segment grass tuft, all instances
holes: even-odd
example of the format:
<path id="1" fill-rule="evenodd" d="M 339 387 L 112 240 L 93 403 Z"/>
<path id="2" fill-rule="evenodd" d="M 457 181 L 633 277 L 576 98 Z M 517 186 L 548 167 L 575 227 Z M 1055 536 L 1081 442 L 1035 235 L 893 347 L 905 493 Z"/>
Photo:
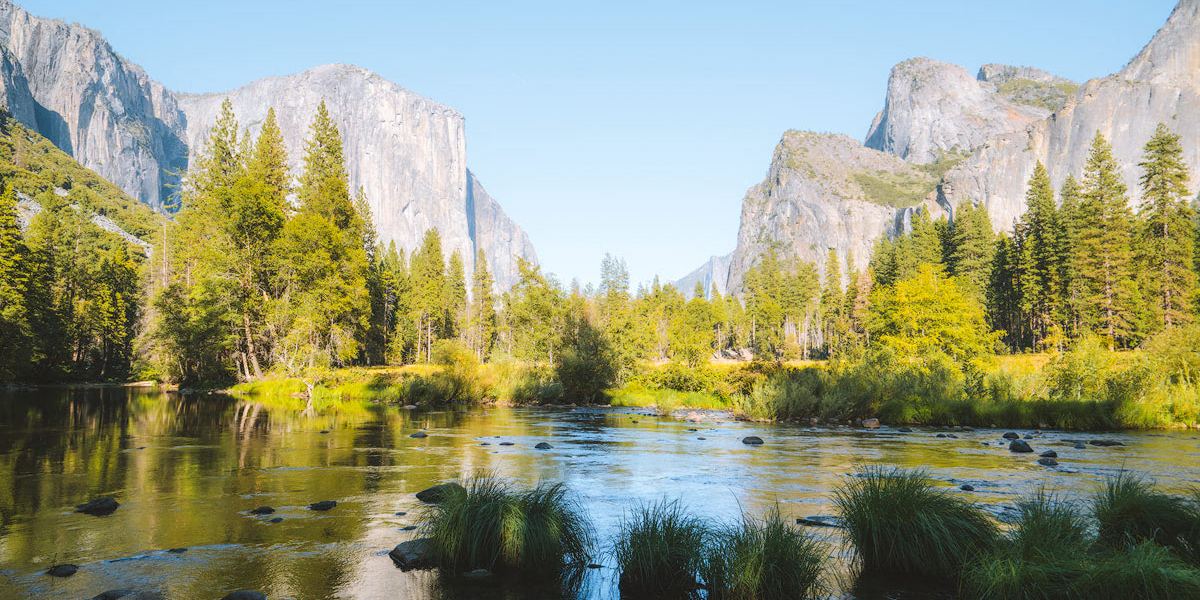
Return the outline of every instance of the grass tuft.
<path id="1" fill-rule="evenodd" d="M 860 476 L 847 478 L 834 492 L 834 503 L 843 524 L 846 537 L 853 547 L 864 572 L 899 574 L 947 580 L 956 578 L 964 565 L 992 547 L 998 535 L 997 527 L 990 517 L 969 502 L 950 492 L 932 487 L 924 472 L 891 468 L 869 467 Z"/>
<path id="2" fill-rule="evenodd" d="M 478 476 L 466 482 L 466 491 L 451 495 L 426 513 L 423 526 L 424 533 L 433 540 L 434 560 L 444 571 L 453 573 L 481 569 L 516 572 L 532 576 L 568 578 L 587 565 L 593 543 L 593 530 L 578 504 L 569 497 L 567 490 L 562 484 L 540 484 L 529 490 L 517 490 L 504 481 L 492 477 Z"/>
<path id="3" fill-rule="evenodd" d="M 825 545 L 809 534 L 798 531 L 784 519 L 777 504 L 760 520 L 744 515 L 741 523 L 717 532 L 714 536 L 703 576 L 710 600 L 746 600 L 793 599 L 824 597 L 828 590 L 821 576 L 828 566 L 828 553 Z"/>
<path id="4" fill-rule="evenodd" d="M 696 596 L 698 588 L 698 576 L 704 567 L 706 548 L 710 538 L 708 527 L 702 519 L 691 515 L 676 501 L 662 501 L 636 508 L 622 521 L 613 552 L 617 564 L 619 576 L 618 587 L 623 597 L 644 598 L 687 598 Z"/>
<path id="5" fill-rule="evenodd" d="M 1094 514 L 1098 524 L 1099 541 L 1113 549 L 1149 540 L 1169 548 L 1194 564 L 1200 564 L 1200 506 L 1194 499 L 1164 494 L 1156 491 L 1152 482 L 1133 475 L 1123 473 L 1108 480 L 1092 501 Z"/>

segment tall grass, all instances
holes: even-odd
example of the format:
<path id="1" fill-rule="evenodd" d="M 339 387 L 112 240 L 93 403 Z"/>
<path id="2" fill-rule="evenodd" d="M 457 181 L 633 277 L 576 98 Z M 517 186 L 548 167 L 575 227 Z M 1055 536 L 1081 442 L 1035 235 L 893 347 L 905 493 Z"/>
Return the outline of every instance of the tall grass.
<path id="1" fill-rule="evenodd" d="M 1118 547 L 1148 541 L 1170 548 L 1180 556 L 1200 565 L 1200 506 L 1195 499 L 1161 493 L 1155 490 L 1153 483 L 1133 475 L 1123 473 L 1107 480 L 1092 502 L 1094 514 L 1098 524 L 1098 536 L 1101 543 L 1111 547 Z"/>
<path id="2" fill-rule="evenodd" d="M 1106 555 L 1094 562 L 1086 572 L 1082 593 L 1077 597 L 1081 600 L 1126 600 L 1130 599 L 1147 600 L 1200 600 L 1200 571 L 1181 562 L 1171 554 L 1169 550 L 1152 542 L 1143 542 L 1116 553 Z"/>
<path id="3" fill-rule="evenodd" d="M 477 476 L 467 482 L 465 491 L 450 496 L 428 510 L 424 516 L 423 533 L 432 539 L 434 560 L 441 569 L 451 573 L 481 569 L 518 572 L 524 575 L 568 579 L 586 565 L 592 549 L 594 534 L 591 526 L 578 504 L 570 498 L 563 484 L 540 484 L 529 490 L 516 490 L 509 484 L 493 477 Z"/>
<path id="4" fill-rule="evenodd" d="M 640 598 L 686 598 L 696 596 L 698 588 L 698 578 L 704 567 L 710 533 L 705 521 L 691 515 L 676 501 L 661 501 L 634 509 L 622 522 L 613 550 L 619 574 L 618 587 L 623 597 Z"/>
<path id="5" fill-rule="evenodd" d="M 834 491 L 834 504 L 843 524 L 846 538 L 852 546 L 864 572 L 900 574 L 947 580 L 957 577 L 963 565 L 992 547 L 998 534 L 997 526 L 990 517 L 969 502 L 948 491 L 932 487 L 924 472 L 890 468 L 868 467 L 858 476 L 850 476 Z"/>
<path id="6" fill-rule="evenodd" d="M 797 530 L 783 518 L 777 504 L 760 520 L 744 515 L 740 524 L 715 532 L 703 573 L 708 599 L 713 600 L 753 600 L 796 599 L 824 597 L 828 590 L 822 576 L 829 563 L 826 545 L 809 534 Z"/>

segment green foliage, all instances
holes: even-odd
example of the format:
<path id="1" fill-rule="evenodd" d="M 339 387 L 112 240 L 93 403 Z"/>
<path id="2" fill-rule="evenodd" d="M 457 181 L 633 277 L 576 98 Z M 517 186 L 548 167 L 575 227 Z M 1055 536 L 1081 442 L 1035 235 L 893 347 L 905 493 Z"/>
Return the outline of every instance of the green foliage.
<path id="1" fill-rule="evenodd" d="M 578 579 L 578 574 L 586 565 L 592 550 L 594 533 L 582 509 L 562 484 L 540 484 L 529 490 L 517 490 L 504 481 L 489 477 L 478 476 L 466 482 L 465 492 L 452 493 L 423 514 L 422 532 L 432 540 L 434 560 L 445 572 L 456 573 L 479 569 L 520 574 L 524 577 L 551 578 L 566 582 Z"/>
<path id="2" fill-rule="evenodd" d="M 661 501 L 636 508 L 622 520 L 613 551 L 619 575 L 618 585 L 622 596 L 644 598 L 684 598 L 697 597 L 698 579 L 705 566 L 710 535 L 707 524 L 699 518 L 689 515 L 679 502 Z"/>
<path id="3" fill-rule="evenodd" d="M 584 318 L 574 322 L 563 345 L 561 358 L 556 367 L 556 372 L 566 397 L 573 401 L 594 402 L 604 397 L 606 391 L 616 380 L 618 369 L 618 358 L 601 332 Z"/>
<path id="4" fill-rule="evenodd" d="M 1079 85 L 1071 82 L 1045 83 L 1023 78 L 1014 78 L 998 85 L 997 90 L 1000 94 L 1019 104 L 1023 104 L 1037 107 L 1052 111 L 1056 111 L 1062 107 L 1066 98 L 1072 94 L 1078 89 Z"/>
<path id="5" fill-rule="evenodd" d="M 967 501 L 947 490 L 932 487 L 930 479 L 923 472 L 871 467 L 856 476 L 847 477 L 834 493 L 834 504 L 843 525 L 847 541 L 852 545 L 864 571 L 926 577 L 933 579 L 954 580 L 965 565 L 991 548 L 996 543 L 997 527 L 987 515 Z"/>
<path id="6" fill-rule="evenodd" d="M 1200 565 L 1200 505 L 1191 498 L 1169 495 L 1155 491 L 1153 483 L 1130 474 L 1123 473 L 1107 480 L 1092 502 L 1093 509 L 1098 525 L 1098 538 L 1101 543 L 1114 548 L 1150 541 L 1173 550 L 1181 557 L 1187 558 L 1194 564 Z"/>
<path id="7" fill-rule="evenodd" d="M 825 597 L 828 590 L 823 580 L 824 571 L 828 568 L 828 551 L 824 544 L 806 532 L 798 531 L 782 517 L 778 505 L 774 505 L 761 520 L 744 514 L 740 523 L 716 532 L 702 573 L 708 598 L 715 600 L 775 600 Z"/>
<path id="8" fill-rule="evenodd" d="M 866 198 L 870 202 L 895 208 L 902 208 L 919 204 L 936 186 L 936 180 L 924 177 L 916 172 L 897 172 L 882 170 L 871 172 L 861 172 L 852 174 L 851 178 L 862 190 Z"/>
<path id="9" fill-rule="evenodd" d="M 1164 124 L 1158 124 L 1154 135 L 1146 145 L 1143 160 L 1139 164 L 1144 171 L 1141 178 L 1142 196 L 1139 212 L 1143 220 L 1139 259 L 1148 278 L 1148 299 L 1154 307 L 1154 319 L 1158 327 L 1168 328 L 1188 322 L 1192 317 L 1189 304 L 1197 290 L 1197 277 L 1193 262 L 1195 229 L 1193 225 L 1194 215 L 1190 205 L 1191 195 L 1187 187 L 1190 175 L 1182 157 L 1183 151 L 1178 134 L 1170 133 Z"/>

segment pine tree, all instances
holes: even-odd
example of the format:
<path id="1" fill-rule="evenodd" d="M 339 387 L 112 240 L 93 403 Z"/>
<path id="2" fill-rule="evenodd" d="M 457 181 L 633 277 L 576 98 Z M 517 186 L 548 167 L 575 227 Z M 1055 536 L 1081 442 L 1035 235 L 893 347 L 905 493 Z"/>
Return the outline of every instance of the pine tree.
<path id="1" fill-rule="evenodd" d="M 1108 337 L 1112 344 L 1125 344 L 1133 332 L 1136 322 L 1131 299 L 1135 292 L 1131 268 L 1133 259 L 1132 234 L 1132 215 L 1128 205 L 1125 185 L 1120 176 L 1118 166 L 1107 141 L 1097 132 L 1085 169 L 1081 198 L 1077 251 L 1084 258 L 1080 274 L 1086 295 L 1083 299 L 1084 306 L 1089 308 L 1084 314 L 1083 324 L 1093 326 Z"/>
<path id="2" fill-rule="evenodd" d="M 24 372 L 30 360 L 31 336 L 27 298 L 29 291 L 29 255 L 17 222 L 17 203 L 15 193 L 11 186 L 6 184 L 0 196 L 0 337 L 6 350 L 0 354 L 0 381 L 10 381 Z"/>
<path id="3" fill-rule="evenodd" d="M 413 253 L 410 264 L 412 288 L 411 320 L 416 329 L 417 351 L 418 359 L 423 352 L 425 360 L 432 360 L 432 347 L 438 331 L 442 330 L 443 306 L 443 296 L 446 285 L 446 279 L 444 258 L 439 230 L 435 227 L 427 230 L 417 251 Z"/>
<path id="4" fill-rule="evenodd" d="M 821 293 L 820 300 L 821 323 L 826 355 L 832 354 L 832 349 L 841 345 L 845 334 L 844 319 L 845 315 L 841 273 L 841 265 L 834 248 L 829 248 L 824 269 L 825 278 Z"/>
<path id="5" fill-rule="evenodd" d="M 1056 318 L 1061 312 L 1060 302 L 1062 286 L 1060 279 L 1062 272 L 1060 263 L 1063 228 L 1059 213 L 1055 206 L 1054 194 L 1049 177 L 1043 165 L 1038 161 L 1029 183 L 1026 199 L 1027 208 L 1016 228 L 1016 241 L 1020 263 L 1018 270 L 1020 303 L 1021 309 L 1028 321 L 1027 329 L 1033 336 L 1029 341 L 1035 348 L 1057 328 Z"/>
<path id="6" fill-rule="evenodd" d="M 452 252 L 448 262 L 444 284 L 442 304 L 443 314 L 443 338 L 448 339 L 458 337 L 462 331 L 462 323 L 465 317 L 466 299 L 467 301 L 464 264 L 461 253 L 457 249 Z"/>
<path id="7" fill-rule="evenodd" d="M 1068 335 L 1075 337 L 1082 335 L 1083 326 L 1081 320 L 1085 308 L 1083 304 L 1086 293 L 1084 280 L 1079 274 L 1083 271 L 1084 259 L 1080 249 L 1080 235 L 1084 227 L 1082 222 L 1080 186 L 1073 175 L 1068 175 L 1060 191 L 1060 202 L 1059 209 L 1062 232 L 1060 239 L 1059 257 L 1060 273 L 1059 277 L 1060 285 L 1059 296 L 1063 299 L 1060 318 L 1065 324 Z"/>
<path id="8" fill-rule="evenodd" d="M 1019 256 L 1017 247 L 1008 235 L 1001 234 L 996 242 L 987 290 L 987 306 L 988 318 L 991 328 L 1002 333 L 1002 339 L 1008 347 L 1014 350 L 1022 349 L 1021 342 L 1024 338 L 1024 330 L 1025 320 L 1021 318 L 1018 274 Z"/>
<path id="9" fill-rule="evenodd" d="M 287 149 L 273 109 L 269 109 L 254 145 L 252 153 L 248 160 L 250 173 L 253 179 L 262 182 L 272 190 L 277 201 L 281 206 L 285 206 L 285 199 L 292 187 L 290 169 L 288 165 Z"/>
<path id="10" fill-rule="evenodd" d="M 985 291 L 989 281 L 996 244 L 991 222 L 985 207 L 977 206 L 965 201 L 959 208 L 955 216 L 947 260 L 950 273 L 960 280 L 960 288 L 973 299 L 982 303 L 985 299 Z"/>
<path id="11" fill-rule="evenodd" d="M 1143 159 L 1139 164 L 1144 171 L 1141 178 L 1142 198 L 1139 212 L 1144 221 L 1142 251 L 1142 259 L 1149 284 L 1147 292 L 1157 310 L 1159 325 L 1167 328 L 1190 321 L 1189 304 L 1196 290 L 1197 280 L 1192 259 L 1194 255 L 1193 214 L 1189 205 L 1190 193 L 1186 187 L 1190 178 L 1187 166 L 1183 163 L 1180 135 L 1171 133 L 1164 124 L 1158 124 L 1154 135 L 1145 146 Z"/>
<path id="12" fill-rule="evenodd" d="M 482 248 L 477 253 L 472 280 L 472 296 L 470 326 L 471 333 L 470 337 L 472 349 L 480 360 L 484 360 L 490 353 L 496 337 L 497 318 L 495 309 L 494 280 L 488 268 L 486 256 Z"/>

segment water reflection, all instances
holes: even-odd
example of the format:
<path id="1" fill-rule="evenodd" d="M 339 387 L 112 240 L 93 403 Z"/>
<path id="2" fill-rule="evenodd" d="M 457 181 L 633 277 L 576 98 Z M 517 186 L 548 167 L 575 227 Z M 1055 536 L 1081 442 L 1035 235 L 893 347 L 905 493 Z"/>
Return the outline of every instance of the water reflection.
<path id="1" fill-rule="evenodd" d="M 406 531 L 421 509 L 412 494 L 433 484 L 481 469 L 531 484 L 540 479 L 564 481 L 580 494 L 604 542 L 610 539 L 623 513 L 639 502 L 676 496 L 707 517 L 732 520 L 741 509 L 759 512 L 778 500 L 792 517 L 828 513 L 828 491 L 859 464 L 880 463 L 923 468 L 948 485 L 973 484 L 973 497 L 997 510 L 1038 485 L 1077 494 L 1092 489 L 1104 476 L 1125 468 L 1155 476 L 1165 487 L 1179 489 L 1200 482 L 1200 467 L 1193 458 L 1200 445 L 1192 433 L 1082 434 L 1050 432 L 1031 441 L 1035 448 L 1059 451 L 1059 469 L 1036 466 L 1035 456 L 1010 454 L 998 431 L 957 432 L 958 439 L 938 439 L 933 432 L 810 430 L 714 420 L 696 425 L 610 409 L 480 409 L 421 412 L 364 403 L 316 418 L 222 396 L 179 396 L 136 388 L 61 389 L 0 393 L 0 597 L 81 598 L 115 588 L 155 590 L 170 598 L 217 598 L 234 589 L 259 589 L 273 598 L 551 598 L 555 591 L 510 585 L 475 586 L 443 581 L 430 573 L 403 573 L 394 568 L 385 552 L 414 534 Z M 605 568 L 589 573 L 581 596 L 600 599 L 614 596 L 612 565 L 601 555 Z M 113 515 L 99 518 L 73 513 L 73 506 L 100 495 L 111 495 L 123 504 Z M 1074 449 L 1070 438 L 1120 438 L 1127 447 Z M 82 565 L 79 573 L 65 580 L 41 575 L 48 566 L 63 561 Z M 862 582 L 852 591 L 856 597 L 887 598 L 887 583 Z M 908 587 L 903 598 L 946 598 L 945 591 Z M 309 511 L 307 505 L 320 500 L 337 500 L 337 507 L 327 512 Z M 265 504 L 277 508 L 274 515 L 250 516 L 246 511 Z M 750 448 L 739 441 L 746 434 L 763 437 L 765 445 Z M 539 440 L 554 444 L 551 450 L 532 449 Z M 428 438 L 408 437 L 423 428 Z"/>

